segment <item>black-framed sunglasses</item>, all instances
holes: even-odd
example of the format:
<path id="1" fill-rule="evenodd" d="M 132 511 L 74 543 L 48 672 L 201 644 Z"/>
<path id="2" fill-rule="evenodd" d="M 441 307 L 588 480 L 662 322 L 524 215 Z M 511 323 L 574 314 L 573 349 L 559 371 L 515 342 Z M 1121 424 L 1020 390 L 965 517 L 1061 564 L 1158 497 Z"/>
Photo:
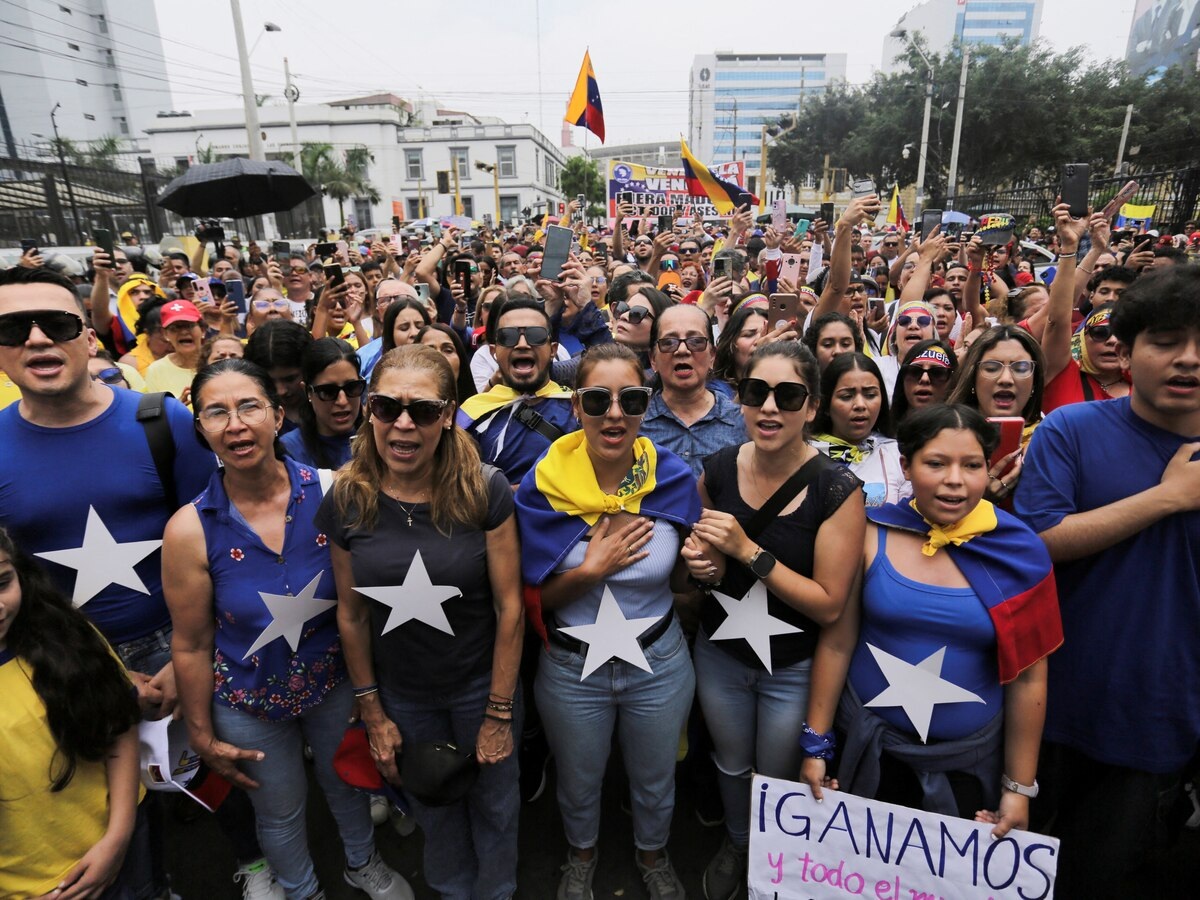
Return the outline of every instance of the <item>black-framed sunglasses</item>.
<path id="1" fill-rule="evenodd" d="M 627 302 L 621 301 L 613 305 L 613 312 L 617 318 L 625 318 L 629 321 L 631 325 L 640 325 L 644 320 L 654 318 L 654 313 L 650 309 L 643 307 L 633 307 Z"/>
<path id="2" fill-rule="evenodd" d="M 333 383 L 308 386 L 310 393 L 320 400 L 326 402 L 336 401 L 340 393 L 345 392 L 347 399 L 356 399 L 364 393 L 367 383 L 363 378 L 339 383 Z"/>
<path id="3" fill-rule="evenodd" d="M 953 374 L 950 369 L 940 366 L 924 367 L 917 365 L 903 366 L 903 376 L 907 381 L 918 382 L 926 375 L 933 386 L 943 386 L 949 382 Z"/>
<path id="4" fill-rule="evenodd" d="M 1105 324 L 1090 326 L 1085 328 L 1085 335 L 1091 339 L 1101 343 L 1106 342 L 1112 337 L 1113 333 L 1112 326 Z"/>
<path id="5" fill-rule="evenodd" d="M 523 334 L 529 347 L 537 347 L 545 345 L 550 340 L 550 330 L 544 326 L 510 326 L 496 329 L 496 342 L 500 347 L 512 349 L 517 346 Z"/>
<path id="6" fill-rule="evenodd" d="M 405 403 L 396 398 L 381 394 L 370 394 L 368 404 L 371 415 L 386 424 L 394 423 L 403 413 L 407 412 L 413 424 L 419 427 L 427 427 L 437 422 L 446 408 L 448 401 L 433 399 L 419 399 Z"/>
<path id="7" fill-rule="evenodd" d="M 47 338 L 56 343 L 68 342 L 77 338 L 83 333 L 84 323 L 83 318 L 74 313 L 58 310 L 33 310 L 8 313 L 0 316 L 0 346 L 20 346 L 27 342 L 35 323 Z"/>
<path id="8" fill-rule="evenodd" d="M 673 337 L 665 337 L 657 340 L 656 347 L 661 352 L 671 354 L 675 353 L 682 344 L 690 353 L 700 353 L 708 347 L 710 341 L 706 336 L 692 335 L 684 338 Z"/>
<path id="9" fill-rule="evenodd" d="M 596 386 L 576 390 L 580 403 L 580 408 L 585 415 L 595 418 L 606 416 L 611 408 L 613 400 L 613 393 L 609 388 Z M 631 386 L 621 389 L 617 394 L 618 405 L 623 415 L 631 417 L 641 417 L 647 411 L 652 391 L 650 387 Z"/>
<path id="10" fill-rule="evenodd" d="M 742 405 L 757 408 L 763 406 L 768 396 L 774 392 L 776 406 L 781 410 L 790 412 L 802 410 L 811 394 L 808 387 L 803 384 L 795 382 L 780 382 L 772 386 L 762 379 L 746 377 L 740 380 L 737 386 L 739 401 Z"/>

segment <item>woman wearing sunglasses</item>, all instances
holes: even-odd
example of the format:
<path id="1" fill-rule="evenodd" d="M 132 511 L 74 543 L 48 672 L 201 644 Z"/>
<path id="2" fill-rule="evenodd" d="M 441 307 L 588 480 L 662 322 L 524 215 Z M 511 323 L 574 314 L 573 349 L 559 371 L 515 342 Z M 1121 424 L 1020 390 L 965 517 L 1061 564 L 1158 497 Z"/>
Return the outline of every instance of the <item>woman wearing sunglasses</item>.
<path id="1" fill-rule="evenodd" d="M 208 367 L 193 380 L 196 438 L 215 453 L 222 464 L 195 502 L 184 506 L 168 523 L 163 541 L 163 591 L 173 621 L 172 651 L 180 700 L 191 744 L 213 771 L 247 791 L 254 807 L 261 846 L 288 898 L 310 898 L 320 891 L 305 835 L 306 780 L 303 745 L 312 747 L 315 775 L 333 814 L 346 855 L 345 880 L 374 897 L 413 898 L 411 888 L 377 855 L 367 797 L 344 784 L 334 772 L 333 759 L 354 704 L 335 617 L 337 602 L 326 535 L 314 520 L 324 488 L 318 470 L 285 457 L 277 439 L 284 415 L 268 372 L 246 360 L 228 359 Z"/>
<path id="2" fill-rule="evenodd" d="M 1037 795 L 1036 770 L 1046 702 L 1046 657 L 1063 642 L 1052 564 L 1044 544 L 1026 525 L 986 500 L 987 460 L 997 445 L 997 429 L 974 409 L 946 404 L 916 412 L 899 427 L 898 440 L 905 473 L 913 488 L 912 499 L 869 510 L 866 543 L 861 553 L 861 583 L 838 622 L 822 632 L 816 654 L 802 777 L 819 799 L 823 786 L 938 813 L 994 824 L 993 839 L 1029 824 L 1029 798 Z M 837 780 L 826 778 L 827 765 L 837 754 Z M 839 748 L 833 731 L 835 716 L 846 743 Z"/>
<path id="3" fill-rule="evenodd" d="M 630 285 L 626 299 L 609 305 L 614 325 L 614 340 L 636 353 L 645 370 L 649 368 L 649 357 L 651 321 L 672 305 L 672 301 L 661 291 L 647 284 L 638 283 Z"/>
<path id="4" fill-rule="evenodd" d="M 522 542 L 522 568 L 526 584 L 535 588 L 529 613 L 530 623 L 548 638 L 540 657 L 535 688 L 538 708 L 557 767 L 559 805 L 569 848 L 558 897 L 590 898 L 597 863 L 602 785 L 614 729 L 618 732 L 630 788 L 637 865 L 652 898 L 681 897 L 685 894 L 665 852 L 674 808 L 674 775 L 679 736 L 692 702 L 695 680 L 686 641 L 674 614 L 672 586 L 682 590 L 686 573 L 679 556 L 682 537 L 700 513 L 694 478 L 685 462 L 637 434 L 651 399 L 640 360 L 623 344 L 607 343 L 589 348 L 580 363 L 573 407 L 583 427 L 557 440 L 523 479 L 516 494 Z"/>
<path id="5" fill-rule="evenodd" d="M 958 358 L 948 345 L 938 340 L 923 340 L 909 348 L 899 369 L 899 378 L 893 391 L 891 407 L 893 424 L 897 426 L 913 411 L 945 402 L 951 390 L 958 365 Z"/>
<path id="6" fill-rule="evenodd" d="M 936 338 L 935 319 L 933 309 L 921 300 L 898 303 L 896 315 L 887 334 L 884 354 L 877 357 L 877 362 L 890 394 L 894 394 L 898 380 L 901 361 L 912 347 L 919 342 Z"/>
<path id="7" fill-rule="evenodd" d="M 821 400 L 814 424 L 812 445 L 834 460 L 846 466 L 863 482 L 865 503 L 868 508 L 894 502 L 909 494 L 910 487 L 901 470 L 898 447 L 893 437 L 890 409 L 882 378 L 874 361 L 860 352 L 841 354 L 832 360 L 821 376 Z"/>
<path id="8" fill-rule="evenodd" d="M 523 632 L 519 550 L 511 488 L 501 470 L 482 464 L 474 441 L 455 422 L 455 385 L 450 364 L 433 348 L 413 344 L 386 353 L 372 372 L 368 402 L 369 420 L 359 431 L 351 461 L 337 473 L 334 489 L 325 499 L 316 520 L 329 539 L 337 587 L 338 623 L 350 676 L 376 767 L 391 783 L 398 784 L 398 755 L 404 747 L 433 742 L 453 744 L 479 763 L 479 776 L 464 799 L 445 806 L 428 806 L 410 795 L 408 802 L 425 835 L 423 875 L 441 897 L 509 897 L 515 889 L 520 794 L 513 738 L 522 725 L 517 687 Z"/>
<path id="9" fill-rule="evenodd" d="M 723 449 L 706 460 L 699 490 L 705 510 L 682 551 L 691 573 L 705 591 L 694 652 L 699 696 L 714 746 L 720 793 L 725 810 L 726 840 L 703 874 L 706 897 L 728 899 L 745 886 L 753 771 L 772 777 L 794 778 L 800 767 L 813 654 L 821 629 L 839 618 L 855 573 L 843 563 L 861 553 L 864 528 L 863 497 L 857 477 L 809 445 L 807 432 L 816 412 L 817 363 L 810 351 L 797 341 L 771 342 L 756 350 L 737 389 L 751 442 Z"/>
<path id="10" fill-rule="evenodd" d="M 975 408 L 987 418 L 1019 417 L 1024 423 L 1019 447 L 990 467 L 987 497 L 995 503 L 1011 497 L 1020 476 L 1024 452 L 1042 416 L 1045 360 L 1038 342 L 1024 329 L 1013 324 L 989 328 L 975 340 L 963 361 L 957 382 L 947 402 Z"/>
<path id="11" fill-rule="evenodd" d="M 351 439 L 361 421 L 366 383 L 360 376 L 360 362 L 355 350 L 346 342 L 330 336 L 313 341 L 304 351 L 300 363 L 308 403 L 300 408 L 300 427 L 283 435 L 280 441 L 289 456 L 298 462 L 322 469 L 337 469 L 349 461 L 351 454 Z"/>

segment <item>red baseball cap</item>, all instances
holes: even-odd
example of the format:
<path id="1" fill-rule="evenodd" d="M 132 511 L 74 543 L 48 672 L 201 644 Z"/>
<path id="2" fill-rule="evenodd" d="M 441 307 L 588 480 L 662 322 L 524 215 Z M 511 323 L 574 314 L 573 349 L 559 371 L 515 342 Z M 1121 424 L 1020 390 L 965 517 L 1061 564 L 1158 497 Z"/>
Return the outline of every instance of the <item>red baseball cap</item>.
<path id="1" fill-rule="evenodd" d="M 161 326 L 166 328 L 177 322 L 202 322 L 202 316 L 198 308 L 192 302 L 185 300 L 173 300 L 163 306 L 161 312 Z"/>

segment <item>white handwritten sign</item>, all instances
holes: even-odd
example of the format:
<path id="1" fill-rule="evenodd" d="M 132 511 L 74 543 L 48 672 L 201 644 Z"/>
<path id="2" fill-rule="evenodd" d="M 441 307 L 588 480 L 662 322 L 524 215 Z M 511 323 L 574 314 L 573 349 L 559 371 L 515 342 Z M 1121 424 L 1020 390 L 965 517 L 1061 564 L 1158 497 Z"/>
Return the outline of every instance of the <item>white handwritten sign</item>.
<path id="1" fill-rule="evenodd" d="M 1028 831 L 1012 831 L 999 841 L 991 838 L 992 825 L 916 810 L 826 789 L 823 804 L 815 802 L 807 785 L 755 775 L 753 783 L 749 861 L 749 900 L 817 900 L 865 897 L 880 900 L 1039 900 L 1052 897 L 1060 841 Z"/>

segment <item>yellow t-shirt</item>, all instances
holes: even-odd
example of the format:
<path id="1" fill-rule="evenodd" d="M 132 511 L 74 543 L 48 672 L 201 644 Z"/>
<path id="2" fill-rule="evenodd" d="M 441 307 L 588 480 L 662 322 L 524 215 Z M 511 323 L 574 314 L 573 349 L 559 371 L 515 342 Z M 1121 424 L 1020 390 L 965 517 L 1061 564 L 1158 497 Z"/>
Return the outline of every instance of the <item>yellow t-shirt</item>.
<path id="1" fill-rule="evenodd" d="M 40 896 L 54 889 L 62 878 L 106 832 L 109 811 L 106 767 L 103 761 L 78 760 L 74 777 L 62 791 L 51 794 L 48 773 L 57 771 L 54 758 L 58 748 L 48 726 L 45 707 L 32 686 L 29 667 L 19 657 L 0 664 L 0 784 L 0 897 L 18 899 Z"/>
<path id="2" fill-rule="evenodd" d="M 20 400 L 21 396 L 19 389 L 4 372 L 0 369 L 0 410 Z"/>
<path id="3" fill-rule="evenodd" d="M 156 361 L 148 345 L 146 335 L 139 335 L 136 344 L 129 354 L 136 362 L 137 368 L 140 374 L 144 377 L 149 366 Z"/>
<path id="4" fill-rule="evenodd" d="M 185 389 L 189 388 L 196 374 L 195 370 L 182 368 L 172 363 L 169 355 L 151 363 L 145 373 L 145 392 L 149 393 L 165 391 L 170 393 L 178 399 L 182 396 Z"/>

